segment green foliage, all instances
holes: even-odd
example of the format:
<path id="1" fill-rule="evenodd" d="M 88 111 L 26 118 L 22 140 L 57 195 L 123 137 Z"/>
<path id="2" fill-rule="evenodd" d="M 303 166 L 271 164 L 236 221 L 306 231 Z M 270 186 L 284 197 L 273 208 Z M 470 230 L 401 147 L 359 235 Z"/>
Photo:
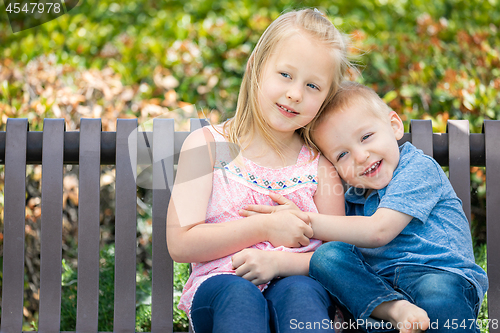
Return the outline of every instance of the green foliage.
<path id="1" fill-rule="evenodd" d="M 98 331 L 110 332 L 113 331 L 114 285 L 114 246 L 110 246 L 100 250 L 99 285 L 99 302 L 98 309 L 99 313 L 98 322 Z M 62 266 L 62 276 L 61 321 L 61 331 L 74 331 L 76 326 L 77 285 L 77 280 L 78 274 L 76 269 L 72 267 L 63 259 Z"/>
<path id="2" fill-rule="evenodd" d="M 488 320 L 487 292 L 479 311 L 478 318 L 481 322 L 481 333 L 489 333 Z M 480 266 L 487 272 L 487 259 L 486 244 L 482 244 L 474 246 L 474 248 L 476 263 Z"/>
<path id="3" fill-rule="evenodd" d="M 357 79 L 373 87 L 382 95 L 393 92 L 390 104 L 406 120 L 426 117 L 434 119 L 436 129 L 443 129 L 447 118 L 470 119 L 473 132 L 479 132 L 483 118 L 496 119 L 500 114 L 500 98 L 496 92 L 500 87 L 499 35 L 500 13 L 495 9 L 498 1 L 437 0 L 432 5 L 427 1 L 364 0 L 348 1 L 261 1 L 177 1 L 151 2 L 144 0 L 129 2 L 87 0 L 71 12 L 41 26 L 15 34 L 11 33 L 6 20 L 0 24 L 0 60 L 12 59 L 20 70 L 34 59 L 43 55 L 54 54 L 56 62 L 75 69 L 112 69 L 126 87 L 144 83 L 153 88 L 142 93 L 141 99 L 164 98 L 164 90 L 153 78 L 154 69 L 164 69 L 178 81 L 178 85 L 174 87 L 179 100 L 194 104 L 200 109 L 219 110 L 223 119 L 233 114 L 245 63 L 259 36 L 271 21 L 286 9 L 311 6 L 323 9 L 340 29 L 352 35 L 355 47 L 361 52 L 360 62 L 364 65 L 363 77 Z M 23 106 L 22 81 L 4 79 L 0 84 L 0 101 L 17 110 Z M 50 110 L 50 102 L 45 110 Z"/>
<path id="4" fill-rule="evenodd" d="M 115 262 L 114 251 L 114 245 L 109 245 L 100 251 L 99 286 L 99 305 L 98 330 L 102 332 L 113 332 L 114 300 L 114 266 Z M 74 331 L 76 326 L 77 286 L 77 278 L 78 274 L 77 269 L 68 264 L 67 260 L 62 260 L 62 294 L 61 317 L 61 331 Z M 139 264 L 137 269 L 136 286 L 136 332 L 151 332 L 151 283 L 150 272 L 144 269 L 143 265 Z M 174 278 L 174 330 L 179 332 L 188 330 L 188 322 L 186 314 L 182 311 L 178 310 L 177 306 L 182 289 L 189 276 L 188 264 L 182 264 L 174 263 L 174 269 L 175 273 Z M 36 323 L 33 324 L 36 330 Z"/>
<path id="5" fill-rule="evenodd" d="M 76 325 L 76 318 L 77 276 L 77 271 L 71 267 L 64 259 L 62 262 L 62 281 L 61 316 L 61 330 L 68 331 L 75 329 Z"/>
<path id="6" fill-rule="evenodd" d="M 174 263 L 174 331 L 183 332 L 188 330 L 188 320 L 187 316 L 185 312 L 177 308 L 182 290 L 187 281 L 189 277 L 189 264 L 179 263 Z"/>

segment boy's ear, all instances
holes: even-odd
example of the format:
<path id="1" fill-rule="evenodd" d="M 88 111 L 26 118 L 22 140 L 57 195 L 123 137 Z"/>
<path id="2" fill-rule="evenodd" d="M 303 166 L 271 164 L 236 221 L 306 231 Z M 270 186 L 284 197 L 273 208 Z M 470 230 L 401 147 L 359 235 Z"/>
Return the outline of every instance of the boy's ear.
<path id="1" fill-rule="evenodd" d="M 394 111 L 389 112 L 389 117 L 391 125 L 393 129 L 396 139 L 399 140 L 403 137 L 404 133 L 404 126 L 402 121 L 398 114 Z"/>

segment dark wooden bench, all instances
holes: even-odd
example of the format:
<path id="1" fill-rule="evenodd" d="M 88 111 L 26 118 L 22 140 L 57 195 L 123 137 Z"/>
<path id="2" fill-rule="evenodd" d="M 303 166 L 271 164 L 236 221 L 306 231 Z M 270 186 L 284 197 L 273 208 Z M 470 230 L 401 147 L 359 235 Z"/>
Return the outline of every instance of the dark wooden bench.
<path id="1" fill-rule="evenodd" d="M 165 236 L 166 230 L 165 220 L 177 155 L 184 140 L 190 132 L 175 132 L 173 119 L 155 119 L 152 132 L 137 132 L 137 120 L 118 119 L 116 132 L 102 132 L 100 119 L 81 119 L 80 131 L 66 132 L 63 119 L 45 119 L 43 132 L 29 131 L 27 119 L 8 119 L 5 132 L 0 132 L 0 164 L 5 164 L 3 266 L 1 317 L 0 333 L 22 332 L 23 308 L 26 186 L 26 164 L 42 164 L 42 189 L 40 295 L 38 328 L 40 332 L 60 332 L 61 291 L 63 164 L 79 164 L 78 244 L 85 244 L 78 247 L 78 279 L 76 332 L 98 332 L 99 266 L 99 211 L 100 165 L 112 164 L 116 167 L 114 332 L 135 332 L 136 290 L 136 180 L 131 161 L 151 163 L 155 185 L 153 191 L 152 315 L 152 332 L 173 332 L 173 263 L 167 251 Z M 500 319 L 500 121 L 485 121 L 482 134 L 470 134 L 468 120 L 449 121 L 447 133 L 433 133 L 431 121 L 413 120 L 410 133 L 406 133 L 401 142 L 410 141 L 427 154 L 433 156 L 443 166 L 448 166 L 450 179 L 458 195 L 462 199 L 467 217 L 471 220 L 470 166 L 486 166 L 486 201 L 488 272 L 490 287 L 488 293 L 489 319 Z M 192 130 L 202 126 L 197 118 L 191 121 Z M 490 328 L 490 332 L 499 332 L 499 329 Z"/>

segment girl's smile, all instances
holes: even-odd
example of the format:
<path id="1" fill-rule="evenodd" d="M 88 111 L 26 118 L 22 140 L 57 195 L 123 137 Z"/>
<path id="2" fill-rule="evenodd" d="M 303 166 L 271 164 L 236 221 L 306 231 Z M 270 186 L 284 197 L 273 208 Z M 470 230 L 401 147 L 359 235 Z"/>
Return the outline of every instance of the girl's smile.
<path id="1" fill-rule="evenodd" d="M 285 117 L 289 117 L 291 118 L 296 116 L 300 114 L 297 112 L 292 108 L 287 106 L 281 105 L 277 103 L 278 104 L 276 104 L 279 110 Z"/>

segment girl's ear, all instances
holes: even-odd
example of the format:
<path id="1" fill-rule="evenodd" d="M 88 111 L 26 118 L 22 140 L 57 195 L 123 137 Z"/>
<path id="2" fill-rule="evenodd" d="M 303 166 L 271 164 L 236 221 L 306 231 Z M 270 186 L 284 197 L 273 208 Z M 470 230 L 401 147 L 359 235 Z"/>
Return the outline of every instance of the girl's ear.
<path id="1" fill-rule="evenodd" d="M 394 111 L 391 111 L 389 114 L 390 123 L 395 135 L 396 139 L 398 140 L 402 138 L 404 134 L 404 126 L 402 121 L 398 114 Z"/>

